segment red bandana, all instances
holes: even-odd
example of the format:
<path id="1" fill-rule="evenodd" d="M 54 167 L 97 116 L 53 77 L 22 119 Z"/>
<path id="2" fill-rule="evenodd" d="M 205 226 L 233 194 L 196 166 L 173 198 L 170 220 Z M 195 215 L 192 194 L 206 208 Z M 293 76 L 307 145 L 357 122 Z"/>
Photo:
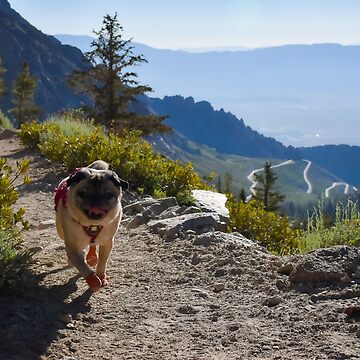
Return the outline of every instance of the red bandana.
<path id="1" fill-rule="evenodd" d="M 62 200 L 64 208 L 65 207 L 67 206 L 66 202 L 67 198 L 67 179 L 63 179 L 58 186 L 55 191 L 55 211 L 57 211 L 58 205 L 60 201 L 61 198 Z"/>

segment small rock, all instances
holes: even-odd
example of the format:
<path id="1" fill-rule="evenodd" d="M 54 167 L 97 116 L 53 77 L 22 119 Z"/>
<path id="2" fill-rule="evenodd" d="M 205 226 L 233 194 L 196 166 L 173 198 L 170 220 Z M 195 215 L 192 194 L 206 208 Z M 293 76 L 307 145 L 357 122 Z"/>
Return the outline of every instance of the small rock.
<path id="1" fill-rule="evenodd" d="M 353 305 L 345 308 L 344 311 L 347 315 L 349 317 L 360 317 L 360 305 Z"/>
<path id="2" fill-rule="evenodd" d="M 233 333 L 229 335 L 229 340 L 232 342 L 236 342 L 237 341 L 237 337 L 236 334 Z"/>
<path id="3" fill-rule="evenodd" d="M 218 293 L 224 290 L 225 286 L 225 285 L 224 283 L 216 282 L 215 282 L 213 286 L 213 291 L 216 293 Z"/>
<path id="4" fill-rule="evenodd" d="M 271 264 L 274 266 L 279 268 L 283 266 L 283 264 L 281 260 L 277 258 L 273 258 L 271 261 Z"/>
<path id="5" fill-rule="evenodd" d="M 231 324 L 228 326 L 228 330 L 232 332 L 238 331 L 239 329 L 239 325 L 235 324 Z"/>
<path id="6" fill-rule="evenodd" d="M 47 220 L 40 222 L 37 229 L 40 230 L 44 230 L 55 226 L 55 220 L 51 219 L 50 219 L 48 220 Z"/>
<path id="7" fill-rule="evenodd" d="M 235 276 L 237 276 L 241 275 L 244 271 L 240 268 L 235 267 L 233 269 L 232 267 L 229 271 L 229 274 Z"/>
<path id="8" fill-rule="evenodd" d="M 227 274 L 227 270 L 222 268 L 218 269 L 217 268 L 213 274 L 214 277 L 221 277 L 226 275 Z"/>
<path id="9" fill-rule="evenodd" d="M 200 246 L 198 245 L 207 247 L 215 243 L 220 242 L 215 239 L 214 239 L 209 236 L 203 235 L 199 235 L 201 236 L 196 237 L 193 242 L 193 245 Z"/>
<path id="10" fill-rule="evenodd" d="M 39 246 L 35 246 L 37 247 L 33 247 L 29 249 L 30 252 L 35 254 L 36 253 L 37 253 L 43 250 L 43 247 Z"/>
<path id="11" fill-rule="evenodd" d="M 132 219 L 126 226 L 126 227 L 128 230 L 137 228 L 138 227 L 146 223 L 146 221 L 142 214 L 136 214 Z"/>
<path id="12" fill-rule="evenodd" d="M 293 271 L 294 267 L 294 265 L 290 263 L 283 265 L 278 268 L 277 272 L 280 274 L 281 274 L 289 276 L 292 271 Z"/>
<path id="13" fill-rule="evenodd" d="M 196 253 L 194 253 L 192 258 L 191 260 L 191 264 L 194 265 L 198 265 L 202 260 L 200 256 Z"/>
<path id="14" fill-rule="evenodd" d="M 282 301 L 282 298 L 279 296 L 275 296 L 277 295 L 273 296 L 272 296 L 265 300 L 264 304 L 267 306 L 272 307 L 279 305 Z"/>
<path id="15" fill-rule="evenodd" d="M 277 279 L 276 282 L 276 286 L 279 290 L 283 291 L 287 290 L 289 286 L 288 282 L 283 279 Z"/>
<path id="16" fill-rule="evenodd" d="M 195 314 L 199 312 L 199 310 L 194 307 L 190 305 L 182 305 L 184 306 L 180 306 L 177 310 L 179 313 L 189 315 Z"/>
<path id="17" fill-rule="evenodd" d="M 352 324 L 349 328 L 349 332 L 351 333 L 355 333 L 360 330 L 359 326 L 356 324 Z"/>
<path id="18" fill-rule="evenodd" d="M 209 297 L 209 294 L 205 291 L 201 289 L 195 288 L 191 289 L 191 292 L 194 293 L 195 296 L 206 299 L 207 298 Z"/>
<path id="19" fill-rule="evenodd" d="M 68 323 L 66 326 L 66 328 L 71 329 L 71 330 L 75 329 L 75 325 L 72 323 Z"/>
<path id="20" fill-rule="evenodd" d="M 65 323 L 65 324 L 69 324 L 71 323 L 73 319 L 71 314 L 63 314 L 65 315 L 61 316 L 61 321 Z"/>

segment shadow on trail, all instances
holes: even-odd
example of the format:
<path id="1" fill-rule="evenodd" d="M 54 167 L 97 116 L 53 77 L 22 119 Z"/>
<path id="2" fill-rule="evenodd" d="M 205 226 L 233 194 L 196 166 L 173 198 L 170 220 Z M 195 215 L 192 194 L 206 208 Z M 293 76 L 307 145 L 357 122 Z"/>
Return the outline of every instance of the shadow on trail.
<path id="1" fill-rule="evenodd" d="M 46 351 L 50 344 L 58 339 L 61 329 L 65 329 L 68 325 L 63 320 L 64 314 L 71 314 L 72 318 L 76 319 L 79 314 L 87 314 L 91 309 L 88 301 L 93 294 L 91 290 L 87 290 L 82 294 L 70 301 L 68 299 L 70 295 L 77 291 L 77 286 L 76 282 L 80 277 L 76 275 L 63 285 L 55 285 L 49 288 L 37 286 L 27 297 L 9 296 L 0 296 L 0 338 L 2 339 L 0 343 L 0 359 L 14 360 L 16 359 L 37 360 L 46 358 Z M 47 273 L 39 274 L 39 281 L 51 273 L 55 273 L 63 270 L 66 268 L 57 268 Z"/>
<path id="2" fill-rule="evenodd" d="M 34 152 L 26 148 L 24 149 L 17 150 L 10 154 L 2 156 L 6 158 L 14 160 L 19 161 L 23 159 L 28 155 L 32 155 L 33 157 L 31 164 L 36 177 L 32 176 L 32 182 L 29 184 L 22 184 L 16 187 L 21 195 L 32 192 L 54 192 L 56 187 L 63 178 L 67 176 L 67 172 L 65 168 L 58 165 L 57 171 L 52 171 L 51 164 L 46 158 L 39 154 L 34 154 Z"/>

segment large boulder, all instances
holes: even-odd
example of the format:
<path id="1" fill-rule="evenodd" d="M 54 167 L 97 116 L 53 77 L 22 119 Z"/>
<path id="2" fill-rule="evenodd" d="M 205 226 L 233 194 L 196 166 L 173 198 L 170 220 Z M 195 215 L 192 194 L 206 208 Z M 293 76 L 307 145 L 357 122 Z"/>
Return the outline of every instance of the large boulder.
<path id="1" fill-rule="evenodd" d="M 227 226 L 225 222 L 222 222 L 219 215 L 215 213 L 193 213 L 170 218 L 157 220 L 153 220 L 148 223 L 150 230 L 154 232 L 159 234 L 169 240 L 172 240 L 184 234 L 189 230 L 192 230 L 196 233 L 201 233 L 211 229 L 219 231 L 225 232 Z"/>
<path id="2" fill-rule="evenodd" d="M 336 246 L 331 248 L 321 249 L 313 251 L 300 257 L 294 267 L 289 276 L 289 281 L 295 285 L 303 284 L 304 286 L 311 285 L 324 284 L 329 285 L 347 282 L 356 274 L 360 266 L 360 249 L 355 247 L 343 246 Z"/>
<path id="3" fill-rule="evenodd" d="M 227 200 L 226 194 L 223 194 L 211 191 L 203 190 L 193 190 L 192 193 L 193 196 L 196 200 L 196 205 L 200 208 L 202 212 L 212 212 L 217 213 L 222 221 L 228 223 L 229 219 L 229 212 L 225 205 Z"/>

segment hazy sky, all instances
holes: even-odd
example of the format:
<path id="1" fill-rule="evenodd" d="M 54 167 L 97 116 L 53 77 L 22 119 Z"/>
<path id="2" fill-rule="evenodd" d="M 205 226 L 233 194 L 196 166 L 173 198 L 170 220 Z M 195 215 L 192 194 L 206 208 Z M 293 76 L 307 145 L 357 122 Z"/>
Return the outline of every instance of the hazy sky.
<path id="1" fill-rule="evenodd" d="M 107 13 L 112 14 L 118 12 L 120 22 L 125 29 L 125 35 L 135 40 L 158 48 L 168 48 L 234 46 L 253 47 L 300 43 L 322 43 L 326 42 L 346 44 L 360 44 L 360 0 L 354 0 L 9 0 L 11 6 L 37 28 L 48 34 L 68 34 L 91 35 L 93 29 L 99 30 L 102 18 Z"/>

